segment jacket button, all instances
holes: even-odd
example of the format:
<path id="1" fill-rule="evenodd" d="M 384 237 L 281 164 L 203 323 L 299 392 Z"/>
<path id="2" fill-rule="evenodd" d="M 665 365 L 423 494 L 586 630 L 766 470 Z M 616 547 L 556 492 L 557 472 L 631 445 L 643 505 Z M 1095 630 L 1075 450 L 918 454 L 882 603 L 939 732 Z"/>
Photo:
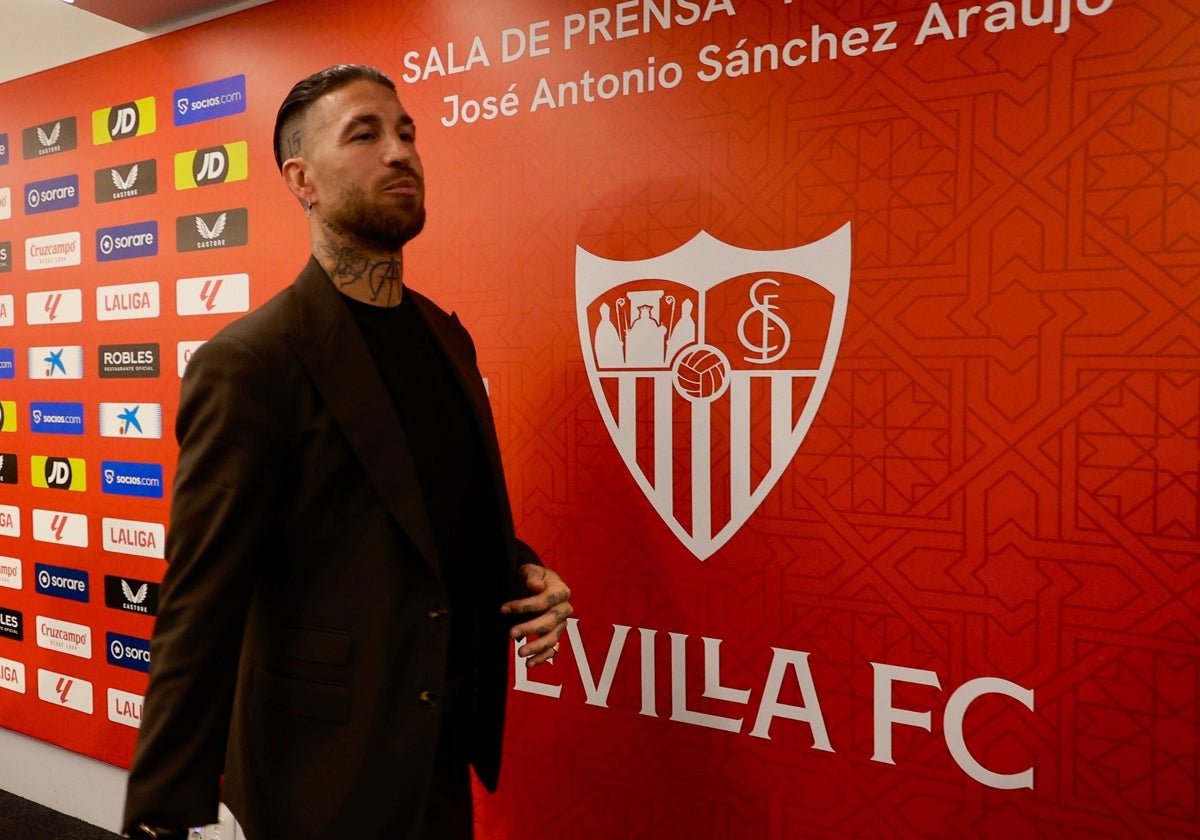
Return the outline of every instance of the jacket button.
<path id="1" fill-rule="evenodd" d="M 448 608 L 443 606 L 440 606 L 429 609 L 428 615 L 431 620 L 438 620 L 447 616 L 449 612 Z"/>
<path id="2" fill-rule="evenodd" d="M 429 691 L 423 691 L 419 696 L 419 700 L 425 705 L 431 708 L 437 708 L 439 704 L 439 698 L 436 693 Z"/>

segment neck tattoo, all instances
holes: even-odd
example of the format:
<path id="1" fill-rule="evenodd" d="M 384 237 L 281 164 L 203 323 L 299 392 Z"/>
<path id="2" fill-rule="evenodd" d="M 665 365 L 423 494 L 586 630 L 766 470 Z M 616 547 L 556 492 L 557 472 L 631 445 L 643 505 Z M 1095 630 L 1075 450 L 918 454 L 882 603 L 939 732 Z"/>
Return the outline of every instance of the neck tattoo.
<path id="1" fill-rule="evenodd" d="M 341 291 L 351 297 L 361 301 L 383 306 L 395 305 L 401 300 L 403 285 L 403 253 L 392 254 L 375 251 L 347 242 L 344 235 L 327 237 L 324 241 L 316 243 L 316 255 L 331 278 Z"/>

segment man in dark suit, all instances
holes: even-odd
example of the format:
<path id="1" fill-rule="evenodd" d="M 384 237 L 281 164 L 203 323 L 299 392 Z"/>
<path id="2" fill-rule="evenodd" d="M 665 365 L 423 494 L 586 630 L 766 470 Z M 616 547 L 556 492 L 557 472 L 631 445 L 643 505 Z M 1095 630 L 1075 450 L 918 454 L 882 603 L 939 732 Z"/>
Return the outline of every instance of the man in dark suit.
<path id="1" fill-rule="evenodd" d="M 151 646 L 151 673 L 126 801 L 125 830 L 135 837 L 183 837 L 186 827 L 215 822 L 218 796 L 228 804 L 251 840 L 452 839 L 472 837 L 469 764 L 490 791 L 498 780 L 510 640 L 527 638 L 518 653 L 529 667 L 552 659 L 571 609 L 567 585 L 515 536 L 493 422 L 471 339 L 457 319 L 403 284 L 403 245 L 424 226 L 424 181 L 412 120 L 398 101 L 393 83 L 373 68 L 338 65 L 297 83 L 279 110 L 275 132 L 276 162 L 309 219 L 314 254 L 293 285 L 210 339 L 194 355 L 184 376 L 176 430 L 180 445 L 160 609 Z"/>

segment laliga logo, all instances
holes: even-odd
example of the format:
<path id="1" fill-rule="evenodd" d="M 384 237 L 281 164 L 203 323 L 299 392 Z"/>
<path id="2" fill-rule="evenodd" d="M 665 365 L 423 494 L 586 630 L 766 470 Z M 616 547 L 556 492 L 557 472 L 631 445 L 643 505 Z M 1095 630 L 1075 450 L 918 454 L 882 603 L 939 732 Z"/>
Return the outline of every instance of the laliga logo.
<path id="1" fill-rule="evenodd" d="M 812 423 L 832 375 L 847 312 L 850 278 L 850 229 L 849 223 L 817 242 L 779 251 L 748 250 L 725 244 L 702 232 L 678 249 L 655 258 L 633 261 L 608 260 L 576 248 L 576 305 L 584 362 L 598 408 L 617 450 L 645 496 L 679 540 L 700 560 L 707 559 L 733 536 L 759 506 L 791 462 Z"/>

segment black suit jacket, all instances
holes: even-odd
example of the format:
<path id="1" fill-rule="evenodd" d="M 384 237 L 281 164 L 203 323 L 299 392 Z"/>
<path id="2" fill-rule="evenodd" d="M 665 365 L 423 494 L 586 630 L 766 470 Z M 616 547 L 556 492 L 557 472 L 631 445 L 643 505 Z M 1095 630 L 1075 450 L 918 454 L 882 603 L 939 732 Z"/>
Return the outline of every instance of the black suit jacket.
<path id="1" fill-rule="evenodd" d="M 168 563 L 151 649 L 151 674 L 126 800 L 126 828 L 140 822 L 183 827 L 213 822 L 224 773 L 223 796 L 251 840 L 407 837 L 423 811 L 436 752 L 449 633 L 448 596 L 428 515 L 399 418 L 347 305 L 317 262 L 311 259 L 293 285 L 217 334 L 196 352 L 185 373 L 176 428 L 180 449 L 167 542 Z M 469 335 L 458 320 L 408 288 L 448 358 L 479 427 L 497 504 L 497 556 L 478 557 L 478 573 L 490 586 L 477 605 L 474 714 L 466 734 L 476 772 L 490 790 L 497 785 L 510 643 L 499 605 L 524 594 L 517 568 L 538 558 L 514 533 L 492 417 Z"/>

